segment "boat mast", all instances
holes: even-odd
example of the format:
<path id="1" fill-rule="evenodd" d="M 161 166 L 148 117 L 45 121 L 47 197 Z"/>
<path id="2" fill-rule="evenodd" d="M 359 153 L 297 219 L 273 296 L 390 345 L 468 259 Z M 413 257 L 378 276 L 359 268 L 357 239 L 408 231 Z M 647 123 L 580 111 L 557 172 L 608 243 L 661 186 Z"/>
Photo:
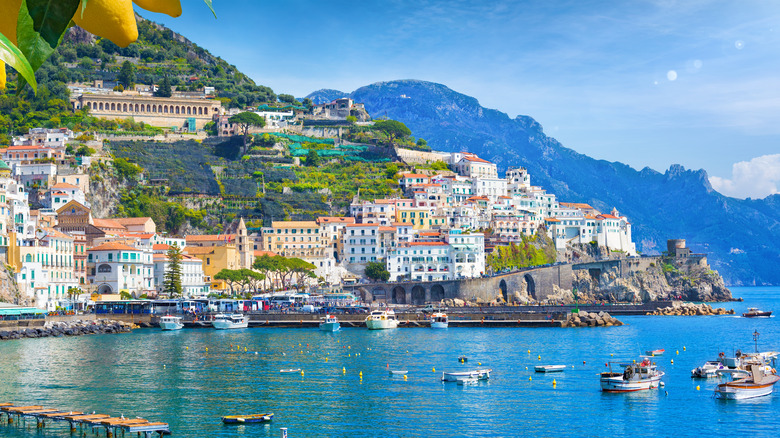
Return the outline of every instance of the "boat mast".
<path id="1" fill-rule="evenodd" d="M 760 335 L 759 332 L 758 333 L 756 329 L 753 334 L 753 336 L 755 347 L 755 353 L 758 353 L 757 344 L 758 339 Z"/>

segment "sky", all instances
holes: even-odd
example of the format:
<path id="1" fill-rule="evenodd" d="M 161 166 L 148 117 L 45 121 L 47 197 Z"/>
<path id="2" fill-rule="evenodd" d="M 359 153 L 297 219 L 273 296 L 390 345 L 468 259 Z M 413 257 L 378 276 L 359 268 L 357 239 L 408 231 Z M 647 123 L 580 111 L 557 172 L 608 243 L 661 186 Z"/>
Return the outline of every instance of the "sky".
<path id="1" fill-rule="evenodd" d="M 202 0 L 182 0 L 183 16 L 174 18 L 139 10 L 142 16 L 167 26 L 235 66 L 259 84 L 300 98 L 318 89 L 330 88 L 348 92 L 375 82 L 402 79 L 420 79 L 439 83 L 478 99 L 483 106 L 515 115 L 530 115 L 565 146 L 598 159 L 623 162 L 637 169 L 648 167 L 663 172 L 672 164 L 708 171 L 713 188 L 728 196 L 760 198 L 780 191 L 780 2 L 765 0 L 718 1 L 700 0 L 513 1 L 353 0 L 214 1 L 216 20 Z"/>

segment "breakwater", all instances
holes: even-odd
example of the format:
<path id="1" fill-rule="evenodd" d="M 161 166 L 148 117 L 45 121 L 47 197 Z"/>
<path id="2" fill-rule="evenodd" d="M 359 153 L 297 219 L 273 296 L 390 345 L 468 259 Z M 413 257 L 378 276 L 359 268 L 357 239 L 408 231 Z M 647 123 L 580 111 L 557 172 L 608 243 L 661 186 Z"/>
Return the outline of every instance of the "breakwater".
<path id="1" fill-rule="evenodd" d="M 20 328 L 13 330 L 4 330 L 0 331 L 0 340 L 8 340 L 28 338 L 62 337 L 65 336 L 76 336 L 92 334 L 100 334 L 123 333 L 130 332 L 134 326 L 131 324 L 120 321 L 100 319 L 102 320 L 82 321 L 78 320 L 67 322 L 60 322 L 48 323 L 42 327 Z"/>

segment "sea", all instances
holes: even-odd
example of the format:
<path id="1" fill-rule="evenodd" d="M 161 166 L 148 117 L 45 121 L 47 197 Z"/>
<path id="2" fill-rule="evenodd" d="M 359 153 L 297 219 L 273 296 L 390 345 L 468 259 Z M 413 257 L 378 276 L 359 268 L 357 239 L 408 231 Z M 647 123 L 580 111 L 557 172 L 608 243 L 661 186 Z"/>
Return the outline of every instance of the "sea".
<path id="1" fill-rule="evenodd" d="M 169 422 L 173 437 L 281 437 L 284 427 L 289 437 L 515 437 L 519 436 L 560 437 L 676 436 L 683 437 L 746 435 L 753 437 L 776 436 L 780 426 L 780 393 L 750 400 L 726 401 L 712 398 L 717 381 L 691 379 L 691 370 L 723 352 L 780 350 L 780 329 L 777 318 L 749 319 L 738 316 L 750 306 L 780 313 L 780 287 L 734 288 L 733 295 L 745 301 L 713 305 L 736 310 L 736 316 L 620 316 L 625 326 L 601 328 L 451 328 L 444 330 L 422 328 L 376 331 L 349 327 L 333 334 L 312 329 L 275 329 L 263 328 L 221 331 L 196 328 L 164 333 L 158 329 L 140 329 L 128 334 L 0 341 L 0 401 Z M 665 374 L 662 388 L 634 393 L 614 394 L 600 392 L 599 376 L 609 362 L 630 361 L 652 349 L 665 349 L 665 354 L 654 359 Z M 34 420 L 23 427 L 0 424 L 1 437 L 71 437 L 67 424 L 51 423 L 42 431 L 36 429 Z M 442 371 L 484 368 L 492 368 L 491 380 L 470 386 L 441 382 Z M 222 425 L 221 416 L 274 412 L 271 424 Z M 533 366 L 542 364 L 566 365 L 564 373 L 535 374 Z M 408 370 L 407 379 L 390 376 L 389 370 Z M 281 369 L 298 369 L 302 372 L 280 373 Z M 467 356 L 465 365 L 457 358 Z"/>

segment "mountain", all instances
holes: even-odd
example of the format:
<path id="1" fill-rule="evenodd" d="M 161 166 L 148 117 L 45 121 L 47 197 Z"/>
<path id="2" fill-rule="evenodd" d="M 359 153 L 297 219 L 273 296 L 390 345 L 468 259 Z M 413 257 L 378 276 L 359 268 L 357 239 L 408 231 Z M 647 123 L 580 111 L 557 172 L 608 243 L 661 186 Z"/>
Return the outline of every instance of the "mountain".
<path id="1" fill-rule="evenodd" d="M 310 93 L 307 97 L 311 99 L 314 104 L 328 103 L 338 98 L 344 97 L 350 95 L 348 93 L 333 89 L 323 89 Z"/>
<path id="2" fill-rule="evenodd" d="M 726 197 L 711 188 L 705 170 L 689 170 L 674 164 L 663 174 L 647 167 L 638 171 L 625 164 L 594 159 L 565 147 L 553 138 L 544 134 L 542 126 L 529 116 L 518 116 L 513 119 L 503 112 L 482 107 L 475 98 L 456 92 L 441 84 L 414 80 L 401 80 L 371 84 L 349 94 L 355 101 L 364 103 L 369 114 L 382 114 L 405 123 L 417 137 L 425 138 L 433 149 L 447 151 L 468 150 L 498 164 L 500 171 L 516 165 L 529 169 L 533 185 L 539 185 L 556 194 L 561 201 L 588 203 L 605 212 L 615 207 L 633 222 L 633 235 L 639 250 L 649 254 L 665 251 L 667 238 L 684 238 L 694 252 L 708 252 L 710 262 L 730 285 L 778 285 L 780 279 L 780 194 L 761 200 L 742 200 Z"/>

